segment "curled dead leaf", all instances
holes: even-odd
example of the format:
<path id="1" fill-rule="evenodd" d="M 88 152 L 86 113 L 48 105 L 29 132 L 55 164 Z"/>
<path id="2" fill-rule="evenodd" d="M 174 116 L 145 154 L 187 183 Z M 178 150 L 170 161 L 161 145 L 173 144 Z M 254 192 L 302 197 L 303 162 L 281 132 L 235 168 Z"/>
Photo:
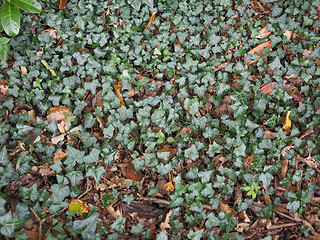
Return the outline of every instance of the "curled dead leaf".
<path id="1" fill-rule="evenodd" d="M 271 33 L 272 32 L 266 32 L 267 28 L 267 25 L 265 26 L 257 32 L 261 33 L 260 34 L 259 36 L 256 36 L 256 38 L 261 39 L 268 37 Z"/>
<path id="2" fill-rule="evenodd" d="M 282 129 L 285 131 L 283 132 L 287 132 L 291 130 L 292 123 L 289 117 L 291 112 L 292 111 L 288 111 L 286 115 L 285 122 L 284 121 Z"/>
<path id="3" fill-rule="evenodd" d="M 119 81 L 117 85 L 116 83 L 114 86 L 115 91 L 115 95 L 119 98 L 120 102 L 121 105 L 125 105 L 121 92 L 123 86 L 123 82 L 121 81 Z"/>
<path id="4" fill-rule="evenodd" d="M 20 66 L 20 71 L 21 75 L 23 75 L 27 73 L 28 72 L 26 67 L 24 66 Z"/>
<path id="5" fill-rule="evenodd" d="M 164 222 L 161 223 L 160 226 L 161 229 L 171 228 L 170 224 L 169 221 L 170 223 L 171 209 L 167 214 L 165 219 Z"/>
<path id="6" fill-rule="evenodd" d="M 55 34 L 57 34 L 57 30 L 55 30 L 55 26 L 54 28 L 47 29 L 42 31 L 41 34 L 44 34 L 45 32 L 49 32 L 50 37 L 54 39 L 57 39 L 57 35 Z"/>

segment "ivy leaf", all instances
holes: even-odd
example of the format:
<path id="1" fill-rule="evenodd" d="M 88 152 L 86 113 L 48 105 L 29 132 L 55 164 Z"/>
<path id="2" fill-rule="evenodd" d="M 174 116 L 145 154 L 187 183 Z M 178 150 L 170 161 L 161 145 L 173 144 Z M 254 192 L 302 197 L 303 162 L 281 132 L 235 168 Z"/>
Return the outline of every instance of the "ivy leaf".
<path id="1" fill-rule="evenodd" d="M 121 216 L 118 216 L 116 221 L 112 224 L 111 223 L 110 227 L 115 230 L 119 233 L 121 233 L 119 234 L 123 233 L 124 229 L 125 218 Z"/>
<path id="2" fill-rule="evenodd" d="M 208 153 L 209 157 L 213 157 L 215 153 L 220 153 L 223 148 L 223 147 L 215 142 L 212 143 L 214 144 L 209 145 L 209 148 Z"/>
<path id="3" fill-rule="evenodd" d="M 67 173 L 66 176 L 67 177 L 68 177 L 70 181 L 72 186 L 76 186 L 79 182 L 80 181 L 83 179 L 83 176 L 81 171 L 71 171 Z"/>
<path id="4" fill-rule="evenodd" d="M 101 166 L 97 168 L 93 166 L 89 168 L 87 173 L 86 176 L 87 177 L 93 177 L 98 185 L 99 185 L 101 176 L 106 173 L 105 169 Z"/>
<path id="5" fill-rule="evenodd" d="M 83 220 L 77 220 L 73 222 L 73 228 L 76 232 L 81 234 L 84 239 L 96 239 L 96 236 L 95 231 L 96 233 L 97 220 L 99 216 L 99 214 L 95 212 L 93 212 L 90 216 Z"/>
<path id="6" fill-rule="evenodd" d="M 184 155 L 186 158 L 190 158 L 194 161 L 195 161 L 199 158 L 199 154 L 197 150 L 195 145 L 192 145 L 190 148 L 186 149 Z"/>
<path id="7" fill-rule="evenodd" d="M 0 223 L 1 227 L 0 231 L 2 235 L 9 237 L 13 237 L 14 230 L 18 228 L 24 224 L 25 222 L 26 221 L 13 218 L 11 211 L 10 213 L 9 211 L 8 213 L 0 217 Z"/>
<path id="8" fill-rule="evenodd" d="M 83 160 L 85 164 L 90 165 L 93 163 L 98 163 L 99 159 L 100 151 L 99 149 L 93 148 L 90 153 L 90 154 L 84 157 Z"/>
<path id="9" fill-rule="evenodd" d="M 277 56 L 273 62 L 269 64 L 270 68 L 273 70 L 282 68 L 283 66 L 280 62 L 279 56 Z"/>

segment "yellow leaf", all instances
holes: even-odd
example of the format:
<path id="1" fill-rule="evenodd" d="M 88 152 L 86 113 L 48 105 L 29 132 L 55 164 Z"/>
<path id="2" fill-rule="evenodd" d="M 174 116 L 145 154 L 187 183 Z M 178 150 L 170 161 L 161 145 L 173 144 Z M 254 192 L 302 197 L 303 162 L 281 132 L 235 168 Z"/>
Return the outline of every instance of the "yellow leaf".
<path id="1" fill-rule="evenodd" d="M 83 213 L 87 213 L 89 212 L 89 208 L 83 201 L 76 199 L 78 200 L 73 200 L 69 205 L 69 210 L 77 213 L 78 214 Z"/>
<path id="2" fill-rule="evenodd" d="M 288 131 L 292 128 L 291 127 L 292 124 L 290 119 L 289 116 L 291 112 L 292 111 L 288 111 L 286 115 L 285 121 L 282 128 L 283 128 L 284 131 Z"/>
<path id="3" fill-rule="evenodd" d="M 167 183 L 163 186 L 166 188 L 166 191 L 171 192 L 172 190 L 173 192 L 175 188 L 172 182 L 171 181 Z"/>
<path id="4" fill-rule="evenodd" d="M 53 76 L 57 76 L 57 75 L 54 70 L 50 68 L 48 63 L 44 60 L 41 60 L 41 63 L 50 71 Z"/>

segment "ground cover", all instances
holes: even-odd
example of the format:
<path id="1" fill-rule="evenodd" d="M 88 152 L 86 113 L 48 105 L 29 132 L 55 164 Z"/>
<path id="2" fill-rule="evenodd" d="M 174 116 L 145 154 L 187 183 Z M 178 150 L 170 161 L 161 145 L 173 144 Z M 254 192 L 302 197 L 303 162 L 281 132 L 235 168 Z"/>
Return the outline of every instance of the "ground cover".
<path id="1" fill-rule="evenodd" d="M 0 234 L 7 239 L 143 239 L 320 239 L 319 179 L 320 145 L 319 133 L 320 105 L 320 50 L 319 45 L 320 1 L 230 0 L 213 1 L 139 0 L 100 1 L 92 0 L 69 1 L 60 11 L 57 2 L 40 1 L 42 13 L 21 13 L 20 34 L 2 43 L 1 54 L 8 53 L 8 59 L 1 64 L 0 87 Z"/>

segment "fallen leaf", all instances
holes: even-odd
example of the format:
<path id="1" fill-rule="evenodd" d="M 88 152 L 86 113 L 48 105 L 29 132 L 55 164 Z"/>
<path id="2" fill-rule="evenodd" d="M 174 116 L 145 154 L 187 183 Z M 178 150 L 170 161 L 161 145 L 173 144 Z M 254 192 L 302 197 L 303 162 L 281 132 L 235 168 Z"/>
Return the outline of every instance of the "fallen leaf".
<path id="1" fill-rule="evenodd" d="M 73 199 L 69 205 L 69 211 L 73 211 L 77 213 L 78 214 L 85 213 L 89 213 L 90 208 L 89 207 L 86 203 L 78 199 L 74 200 Z"/>
<path id="2" fill-rule="evenodd" d="M 65 115 L 64 117 L 63 111 L 64 112 L 69 112 L 69 110 L 66 106 L 63 105 L 59 106 L 50 108 L 50 113 L 47 118 L 47 119 L 49 122 L 49 123 L 54 119 L 58 122 L 64 120 Z"/>
<path id="3" fill-rule="evenodd" d="M 218 211 L 231 214 L 232 213 L 233 213 L 232 209 L 229 205 L 224 203 L 223 203 L 221 200 L 218 208 Z"/>
<path id="4" fill-rule="evenodd" d="M 249 170 L 254 159 L 254 154 L 251 155 L 243 159 L 243 163 L 245 167 L 245 169 Z"/>
<path id="5" fill-rule="evenodd" d="M 270 204 L 271 203 L 271 199 L 269 195 L 266 195 L 264 196 L 266 204 Z"/>
<path id="6" fill-rule="evenodd" d="M 49 67 L 49 65 L 45 60 L 41 60 L 41 62 L 51 73 L 55 78 L 57 75 L 55 71 Z"/>
<path id="7" fill-rule="evenodd" d="M 156 14 L 156 12 L 153 12 L 151 15 L 151 16 L 147 25 L 143 31 L 143 32 L 151 25 L 155 18 Z"/>
<path id="8" fill-rule="evenodd" d="M 240 218 L 244 220 L 244 222 L 248 223 L 251 222 L 250 218 L 247 216 L 249 215 L 247 215 L 245 210 L 241 211 L 239 214 Z"/>
<path id="9" fill-rule="evenodd" d="M 264 135 L 265 138 L 270 139 L 275 139 L 276 137 L 277 132 L 272 132 L 268 130 L 265 130 Z"/>
<path id="10" fill-rule="evenodd" d="M 288 167 L 288 163 L 289 165 L 288 159 L 284 159 L 282 160 L 281 161 L 281 175 L 282 179 L 286 178 Z"/>
<path id="11" fill-rule="evenodd" d="M 270 83 L 269 83 L 260 88 L 260 92 L 266 95 L 272 95 L 272 92 L 275 87 L 274 83 L 272 82 Z"/>
<path id="12" fill-rule="evenodd" d="M 304 101 L 304 97 L 302 93 L 300 92 L 298 88 L 294 82 L 287 80 L 289 79 L 284 79 L 282 83 L 284 88 L 289 95 L 292 96 L 294 101 L 299 103 L 300 104 Z"/>
<path id="13" fill-rule="evenodd" d="M 193 130 L 191 128 L 187 127 L 184 127 L 177 133 L 180 134 L 182 137 L 186 131 L 187 132 L 191 134 Z"/>
<path id="14" fill-rule="evenodd" d="M 252 8 L 257 11 L 261 12 L 265 12 L 265 10 L 262 4 L 257 0 L 252 0 L 251 3 Z"/>
<path id="15" fill-rule="evenodd" d="M 55 137 L 54 136 L 51 140 L 52 143 L 56 145 L 57 144 L 61 141 L 63 141 L 66 134 L 62 134 L 60 135 L 59 135 Z"/>
<path id="16" fill-rule="evenodd" d="M 69 0 L 60 0 L 59 3 L 59 10 L 63 9 L 68 1 Z"/>
<path id="17" fill-rule="evenodd" d="M 268 37 L 271 33 L 272 32 L 266 32 L 267 28 L 267 25 L 265 26 L 257 32 L 261 33 L 260 34 L 259 36 L 256 36 L 256 38 L 261 39 Z"/>
<path id="18" fill-rule="evenodd" d="M 27 68 L 24 66 L 20 66 L 20 71 L 21 75 L 23 75 L 27 73 Z"/>
<path id="19" fill-rule="evenodd" d="M 123 85 L 122 81 L 119 81 L 117 85 L 116 83 L 114 86 L 115 91 L 115 95 L 120 99 L 120 103 L 121 105 L 125 105 L 124 100 L 123 102 L 123 98 L 121 92 Z"/>
<path id="20" fill-rule="evenodd" d="M 134 166 L 131 162 L 129 162 L 126 169 L 126 178 L 129 179 L 133 181 L 141 181 L 141 180 L 143 176 L 140 170 L 138 171 L 137 172 Z"/>
<path id="21" fill-rule="evenodd" d="M 283 35 L 287 37 L 288 41 L 291 42 L 291 39 L 293 31 L 289 31 L 287 28 L 285 32 Z"/>
<path id="22" fill-rule="evenodd" d="M 171 210 L 167 213 L 165 220 L 163 220 L 165 221 L 160 224 L 160 227 L 162 230 L 167 228 L 171 228 L 171 227 L 169 223 L 170 222 Z"/>
<path id="23" fill-rule="evenodd" d="M 172 181 L 168 182 L 165 184 L 164 183 L 164 187 L 166 188 L 166 191 L 170 192 L 175 190 L 175 188 L 172 182 L 170 182 Z"/>
<path id="24" fill-rule="evenodd" d="M 45 32 L 49 32 L 50 37 L 54 39 L 57 39 L 57 35 L 55 34 L 57 34 L 57 30 L 55 30 L 55 26 L 54 28 L 47 29 L 42 31 L 41 34 L 44 34 Z"/>
<path id="25" fill-rule="evenodd" d="M 53 163 L 55 163 L 59 160 L 61 160 L 67 156 L 67 153 L 62 151 L 63 150 L 59 149 L 54 153 Z"/>
<path id="26" fill-rule="evenodd" d="M 253 56 L 255 53 L 259 54 L 262 59 L 266 62 L 267 60 L 267 56 L 264 56 L 262 53 L 262 52 L 265 47 L 269 49 L 270 48 L 272 47 L 272 41 L 270 41 L 272 40 L 268 41 L 259 45 L 248 52 L 248 54 Z"/>
<path id="27" fill-rule="evenodd" d="M 285 122 L 284 121 L 282 129 L 286 132 L 290 131 L 291 129 L 292 124 L 290 119 L 289 116 L 291 112 L 292 111 L 288 111 L 286 115 Z"/>

